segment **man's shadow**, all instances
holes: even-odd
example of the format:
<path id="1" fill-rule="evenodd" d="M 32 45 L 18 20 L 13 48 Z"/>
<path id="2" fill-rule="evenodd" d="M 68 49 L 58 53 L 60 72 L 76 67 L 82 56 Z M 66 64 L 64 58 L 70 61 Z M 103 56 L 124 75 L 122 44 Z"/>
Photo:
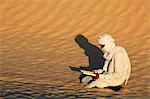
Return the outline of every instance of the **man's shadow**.
<path id="1" fill-rule="evenodd" d="M 75 41 L 84 51 L 86 56 L 88 56 L 89 66 L 80 66 L 79 68 L 75 67 L 71 67 L 70 65 L 71 70 L 76 71 L 80 71 L 80 69 L 86 70 L 90 70 L 88 71 L 98 69 L 102 69 L 104 64 L 105 59 L 103 57 L 103 53 L 99 48 L 94 45 L 90 43 L 86 37 L 80 34 L 76 36 L 74 40 L 75 40 Z M 82 78 L 86 76 L 83 74 L 81 74 L 79 78 L 80 80 L 81 83 Z"/>
<path id="2" fill-rule="evenodd" d="M 89 66 L 85 67 L 81 67 L 79 68 L 87 70 L 98 69 L 102 69 L 104 64 L 105 59 L 103 57 L 103 52 L 96 46 L 90 43 L 86 37 L 80 34 L 75 37 L 75 42 L 85 51 L 85 55 L 88 56 Z"/>

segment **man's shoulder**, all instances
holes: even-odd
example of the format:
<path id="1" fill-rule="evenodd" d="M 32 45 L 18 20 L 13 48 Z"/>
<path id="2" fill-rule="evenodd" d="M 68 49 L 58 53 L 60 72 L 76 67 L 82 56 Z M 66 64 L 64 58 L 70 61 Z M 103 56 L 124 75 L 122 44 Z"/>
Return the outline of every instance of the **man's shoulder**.
<path id="1" fill-rule="evenodd" d="M 121 47 L 122 46 L 117 46 L 115 54 L 123 54 L 124 53 L 125 55 L 126 51 L 125 48 Z"/>
<path id="2" fill-rule="evenodd" d="M 117 46 L 117 51 L 126 51 L 125 48 L 124 48 L 121 46 Z"/>

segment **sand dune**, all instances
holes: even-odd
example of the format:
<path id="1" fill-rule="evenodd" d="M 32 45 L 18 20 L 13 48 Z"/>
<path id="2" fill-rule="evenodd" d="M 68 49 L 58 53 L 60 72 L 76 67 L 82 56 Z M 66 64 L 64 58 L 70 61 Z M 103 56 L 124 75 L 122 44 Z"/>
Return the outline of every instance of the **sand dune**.
<path id="1" fill-rule="evenodd" d="M 45 93 L 43 97 L 56 98 L 60 98 L 64 97 L 69 98 L 79 98 L 112 97 L 127 97 L 138 96 L 136 97 L 148 96 L 150 93 L 150 79 L 149 75 L 150 67 L 149 69 L 150 59 L 150 31 L 149 8 L 150 0 L 2 0 L 0 4 L 0 14 L 1 18 L 0 23 L 0 35 L 1 43 L 0 47 L 1 53 L 1 75 L 0 79 L 2 85 L 0 91 L 2 93 L 1 97 L 17 97 L 22 96 L 31 98 L 32 97 L 41 96 Z M 99 34 L 104 32 L 109 32 L 115 38 L 117 43 L 122 46 L 125 47 L 129 54 L 131 60 L 132 66 L 132 73 L 130 81 L 128 86 L 124 86 L 123 91 L 116 92 L 106 89 L 91 89 L 87 90 L 83 89 L 81 83 L 80 85 L 78 79 L 79 73 L 71 72 L 68 67 L 69 65 L 74 66 L 88 65 L 88 60 L 82 49 L 76 44 L 74 40 L 76 35 L 79 34 L 86 36 L 91 43 L 98 46 L 97 42 L 97 38 Z M 38 91 L 36 95 L 36 90 L 40 88 L 39 93 Z M 18 89 L 18 85 L 20 86 Z M 31 91 L 24 91 L 29 90 Z"/>

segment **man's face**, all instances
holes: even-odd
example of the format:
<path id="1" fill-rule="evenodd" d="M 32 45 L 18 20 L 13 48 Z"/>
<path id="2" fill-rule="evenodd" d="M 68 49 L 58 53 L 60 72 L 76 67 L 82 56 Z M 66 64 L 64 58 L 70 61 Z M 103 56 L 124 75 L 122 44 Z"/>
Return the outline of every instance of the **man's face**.
<path id="1" fill-rule="evenodd" d="M 102 44 L 101 40 L 102 39 L 98 38 L 98 43 L 100 47 L 100 48 L 103 52 L 103 48 L 105 47 L 105 44 Z"/>
<path id="2" fill-rule="evenodd" d="M 106 44 L 102 43 L 100 39 L 98 39 L 98 42 L 100 46 L 100 48 L 104 53 L 109 52 L 109 46 Z"/>

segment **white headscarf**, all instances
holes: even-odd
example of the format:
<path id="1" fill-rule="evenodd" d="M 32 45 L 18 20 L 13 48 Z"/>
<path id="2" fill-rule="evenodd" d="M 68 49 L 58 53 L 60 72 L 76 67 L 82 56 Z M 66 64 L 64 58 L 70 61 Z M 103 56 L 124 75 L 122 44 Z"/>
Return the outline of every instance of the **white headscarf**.
<path id="1" fill-rule="evenodd" d="M 106 33 L 101 35 L 100 35 L 98 39 L 98 43 L 101 45 L 105 45 L 102 49 L 103 52 L 105 53 L 109 53 L 111 50 L 113 45 L 114 47 L 115 45 L 115 41 L 112 37 L 112 36 Z"/>
<path id="2" fill-rule="evenodd" d="M 102 48 L 103 53 L 104 51 L 104 56 L 102 56 L 106 59 L 105 64 L 103 68 L 104 71 L 107 71 L 107 68 L 110 61 L 111 60 L 116 48 L 115 43 L 115 41 L 112 37 L 112 36 L 106 33 L 101 35 L 100 35 L 98 39 L 98 43 L 102 45 L 106 45 Z"/>
<path id="3" fill-rule="evenodd" d="M 100 34 L 98 41 L 101 45 L 102 44 L 107 45 L 108 44 L 116 42 L 115 41 L 110 34 L 106 33 L 105 33 L 101 35 Z"/>

